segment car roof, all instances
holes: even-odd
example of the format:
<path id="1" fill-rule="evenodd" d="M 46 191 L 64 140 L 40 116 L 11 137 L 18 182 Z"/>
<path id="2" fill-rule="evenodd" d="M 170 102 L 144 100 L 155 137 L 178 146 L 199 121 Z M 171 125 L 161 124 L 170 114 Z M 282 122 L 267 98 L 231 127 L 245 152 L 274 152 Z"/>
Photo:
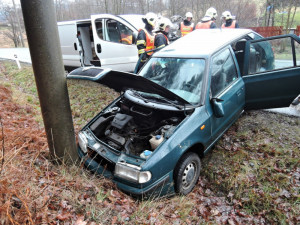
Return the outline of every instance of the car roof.
<path id="1" fill-rule="evenodd" d="M 250 33 L 254 31 L 248 29 L 198 29 L 172 43 L 153 55 L 153 57 L 186 57 L 207 58 L 215 52 L 219 50 L 223 47 L 226 46 Z"/>

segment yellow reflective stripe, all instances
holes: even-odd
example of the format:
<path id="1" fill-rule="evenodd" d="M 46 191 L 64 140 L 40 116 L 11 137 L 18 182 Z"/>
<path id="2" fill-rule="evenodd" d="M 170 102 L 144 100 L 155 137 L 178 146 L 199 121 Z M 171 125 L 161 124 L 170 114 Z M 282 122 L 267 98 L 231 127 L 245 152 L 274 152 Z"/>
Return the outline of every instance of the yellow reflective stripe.
<path id="1" fill-rule="evenodd" d="M 145 41 L 145 40 L 138 40 L 137 43 L 137 45 L 143 44 L 144 46 L 146 42 Z"/>
<path id="2" fill-rule="evenodd" d="M 138 54 L 141 54 L 145 52 L 145 49 L 140 49 L 139 51 L 138 49 Z"/>
<path id="3" fill-rule="evenodd" d="M 159 48 L 166 46 L 165 45 L 164 43 L 163 45 L 156 47 Z"/>
<path id="4" fill-rule="evenodd" d="M 146 60 L 142 60 L 141 58 L 141 62 L 146 62 Z"/>

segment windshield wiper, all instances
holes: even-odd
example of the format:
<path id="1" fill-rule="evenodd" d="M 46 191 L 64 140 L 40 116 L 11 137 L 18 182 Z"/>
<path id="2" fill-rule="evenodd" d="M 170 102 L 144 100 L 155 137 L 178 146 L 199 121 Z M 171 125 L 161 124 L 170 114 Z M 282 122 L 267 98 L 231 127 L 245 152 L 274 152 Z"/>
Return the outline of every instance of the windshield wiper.
<path id="1" fill-rule="evenodd" d="M 145 98 L 145 97 L 141 95 L 138 91 L 132 90 L 131 89 L 132 93 L 135 93 L 133 94 L 137 96 L 146 103 L 150 102 L 146 99 Z"/>
<path id="2" fill-rule="evenodd" d="M 147 100 L 152 99 L 157 100 L 161 102 L 162 101 L 163 101 L 171 105 L 180 110 L 186 110 L 186 106 L 187 104 L 183 102 L 182 103 L 177 100 L 176 99 L 176 103 L 173 101 L 161 96 L 157 95 L 148 95 L 147 93 L 143 94 L 135 90 L 131 90 L 134 94 L 146 103 L 150 102 Z"/>
<path id="3" fill-rule="evenodd" d="M 181 106 L 181 104 L 177 103 L 175 103 L 172 101 L 166 98 L 159 96 L 147 96 L 148 100 L 149 98 L 161 101 L 162 99 L 165 103 L 166 102 L 175 107 L 178 109 L 182 110 L 186 107 L 185 106 Z"/>

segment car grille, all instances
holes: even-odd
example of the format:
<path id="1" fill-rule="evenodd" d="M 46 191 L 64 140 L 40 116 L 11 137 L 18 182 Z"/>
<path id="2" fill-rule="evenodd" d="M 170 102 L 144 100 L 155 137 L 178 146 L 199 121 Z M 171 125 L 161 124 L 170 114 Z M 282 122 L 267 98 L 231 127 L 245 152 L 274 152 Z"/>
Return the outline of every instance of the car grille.
<path id="1" fill-rule="evenodd" d="M 98 153 L 93 150 L 89 148 L 88 149 L 88 154 L 90 158 L 91 158 L 104 168 L 106 170 L 112 173 L 114 172 L 115 167 L 115 163 L 111 162 L 98 154 Z"/>

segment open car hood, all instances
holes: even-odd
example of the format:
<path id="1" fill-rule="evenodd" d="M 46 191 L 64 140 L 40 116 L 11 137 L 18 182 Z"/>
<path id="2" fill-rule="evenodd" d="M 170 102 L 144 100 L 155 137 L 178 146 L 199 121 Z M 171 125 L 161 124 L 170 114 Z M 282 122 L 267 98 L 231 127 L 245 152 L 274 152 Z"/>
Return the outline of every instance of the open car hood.
<path id="1" fill-rule="evenodd" d="M 116 71 L 109 69 L 105 69 L 98 67 L 81 67 L 74 70 L 67 75 L 67 79 L 77 79 L 90 80 L 107 86 L 113 89 L 118 92 L 124 91 L 128 89 L 150 93 L 157 94 L 163 97 L 167 98 L 171 100 L 176 100 L 182 103 L 189 104 L 187 101 L 165 88 L 141 76 L 131 73 Z"/>

